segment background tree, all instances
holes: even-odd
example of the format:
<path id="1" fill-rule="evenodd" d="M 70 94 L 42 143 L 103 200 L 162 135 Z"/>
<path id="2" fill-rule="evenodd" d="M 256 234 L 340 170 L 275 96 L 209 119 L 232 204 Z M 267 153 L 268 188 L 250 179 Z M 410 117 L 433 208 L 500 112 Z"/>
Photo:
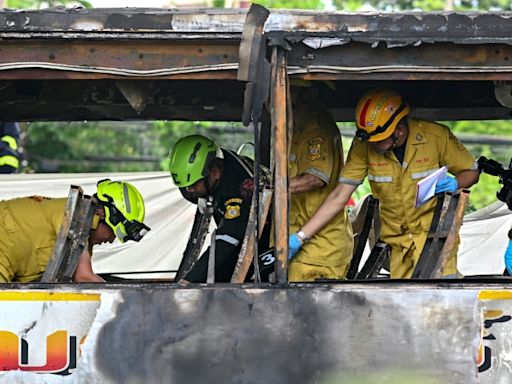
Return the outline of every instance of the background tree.
<path id="1" fill-rule="evenodd" d="M 91 8 L 92 4 L 86 0 L 4 0 L 4 3 L 7 8 L 20 9 L 39 9 L 51 7 L 62 6 L 72 7 L 73 6 L 81 6 L 85 8 Z"/>

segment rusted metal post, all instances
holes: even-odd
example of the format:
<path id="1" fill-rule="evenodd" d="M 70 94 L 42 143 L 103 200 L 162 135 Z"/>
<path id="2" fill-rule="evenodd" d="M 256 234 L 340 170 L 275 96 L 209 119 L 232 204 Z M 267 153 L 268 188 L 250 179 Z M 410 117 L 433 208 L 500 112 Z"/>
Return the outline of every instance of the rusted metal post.
<path id="1" fill-rule="evenodd" d="M 441 278 L 445 267 L 451 253 L 453 249 L 461 227 L 463 219 L 465 207 L 469 198 L 469 190 L 464 189 L 460 192 L 454 218 L 451 226 L 450 231 L 445 241 L 443 248 L 437 261 L 436 266 L 433 272 L 433 278 Z"/>
<path id="2" fill-rule="evenodd" d="M 215 229 L 212 233 L 210 246 L 208 258 L 207 279 L 206 283 L 209 284 L 213 284 L 215 281 L 215 256 L 216 252 L 215 245 L 216 231 Z"/>
<path id="3" fill-rule="evenodd" d="M 274 180 L 275 189 L 274 206 L 274 237 L 276 256 L 276 281 L 279 283 L 286 283 L 288 279 L 287 275 L 288 263 L 288 224 L 289 220 L 288 195 L 288 170 L 287 115 L 287 84 L 286 53 L 284 48 L 275 45 L 272 49 L 272 55 L 271 64 L 272 68 L 271 77 L 271 104 L 272 136 L 274 140 L 272 148 L 275 163 Z"/>

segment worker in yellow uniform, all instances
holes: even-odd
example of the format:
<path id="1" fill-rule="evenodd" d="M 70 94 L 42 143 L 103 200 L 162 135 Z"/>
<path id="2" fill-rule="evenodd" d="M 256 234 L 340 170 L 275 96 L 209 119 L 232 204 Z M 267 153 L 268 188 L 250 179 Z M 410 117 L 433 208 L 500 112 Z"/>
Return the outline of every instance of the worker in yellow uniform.
<path id="1" fill-rule="evenodd" d="M 37 281 L 42 277 L 51 256 L 64 215 L 67 202 L 67 198 L 58 198 L 54 199 L 40 196 L 32 196 L 10 200 L 0 201 L 0 282 L 24 282 Z M 98 182 L 96 197 L 98 205 L 93 221 L 88 239 L 88 243 L 80 257 L 77 269 L 72 280 L 76 282 L 100 282 L 105 281 L 93 272 L 91 263 L 92 247 L 106 242 L 111 243 L 116 237 L 122 242 L 129 240 L 139 241 L 149 228 L 143 224 L 145 213 L 144 201 L 139 191 L 132 185 L 126 182 L 112 181 L 107 179 Z"/>
<path id="2" fill-rule="evenodd" d="M 20 162 L 19 160 L 18 143 L 19 145 L 20 132 L 18 124 L 14 122 L 4 122 L 0 124 L 0 174 L 5 174 L 16 173 L 19 169 Z"/>
<path id="3" fill-rule="evenodd" d="M 460 188 L 467 188 L 476 183 L 479 177 L 478 167 L 474 158 L 450 131 L 447 127 L 433 122 L 409 118 L 410 109 L 399 94 L 394 91 L 386 89 L 375 89 L 363 96 L 356 108 L 356 124 L 358 128 L 345 165 L 341 174 L 340 183 L 328 197 L 317 212 L 302 228 L 305 237 L 312 238 L 342 209 L 358 186 L 368 177 L 374 196 L 380 200 L 380 212 L 382 224 L 381 239 L 392 247 L 390 266 L 391 278 L 410 278 L 425 243 L 432 220 L 436 203 L 435 198 L 415 209 L 416 186 L 418 181 L 445 165 L 454 177 L 448 175 L 437 183 L 435 193 L 454 192 Z M 445 277 L 457 277 L 456 260 L 457 246 L 455 246 L 443 271 Z M 291 253 L 296 252 L 302 244 L 298 247 L 293 244 L 290 237 Z"/>
<path id="4" fill-rule="evenodd" d="M 293 135 L 289 160 L 289 189 L 291 193 L 290 224 L 290 232 L 295 234 L 296 240 L 306 243 L 291 260 L 288 272 L 288 281 L 312 281 L 323 278 L 330 279 L 345 279 L 352 256 L 353 244 L 352 228 L 346 211 L 342 209 L 313 238 L 308 239 L 300 229 L 316 211 L 329 194 L 336 188 L 343 163 L 343 153 L 340 133 L 332 115 L 318 103 L 318 93 L 323 89 L 308 83 L 292 86 L 292 101 L 294 122 Z"/>

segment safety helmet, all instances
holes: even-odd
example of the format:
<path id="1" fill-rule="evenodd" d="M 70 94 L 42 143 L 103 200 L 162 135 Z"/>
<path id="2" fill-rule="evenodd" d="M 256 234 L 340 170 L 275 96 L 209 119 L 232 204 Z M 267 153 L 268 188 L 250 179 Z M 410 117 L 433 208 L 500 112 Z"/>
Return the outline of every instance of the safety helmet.
<path id="1" fill-rule="evenodd" d="M 190 186 L 199 180 L 208 176 L 211 163 L 217 156 L 218 146 L 210 139 L 201 135 L 192 135 L 179 139 L 169 153 L 169 168 L 174 184 L 181 188 Z"/>
<path id="2" fill-rule="evenodd" d="M 115 181 L 109 179 L 105 179 L 98 182 L 96 196 L 105 212 L 105 223 L 111 228 L 118 239 L 123 243 L 128 240 L 138 241 L 151 229 L 142 223 L 145 216 L 145 208 L 142 196 L 138 190 L 131 184 L 127 182 Z"/>
<path id="3" fill-rule="evenodd" d="M 374 89 L 365 94 L 360 100 L 356 108 L 356 113 L 355 117 L 357 128 L 356 137 L 371 142 L 375 142 L 383 140 L 389 137 L 394 131 L 399 121 L 404 117 L 408 115 L 410 111 L 409 107 L 398 93 L 389 89 Z"/>

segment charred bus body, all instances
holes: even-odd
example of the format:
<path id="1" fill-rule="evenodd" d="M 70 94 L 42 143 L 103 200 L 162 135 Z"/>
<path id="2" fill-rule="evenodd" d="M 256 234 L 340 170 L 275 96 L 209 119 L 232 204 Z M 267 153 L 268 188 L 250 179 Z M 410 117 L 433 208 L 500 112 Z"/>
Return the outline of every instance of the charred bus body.
<path id="1" fill-rule="evenodd" d="M 288 212 L 287 176 L 289 128 L 286 111 L 289 78 L 335 82 L 335 96 L 323 101 L 339 121 L 352 121 L 357 100 L 370 88 L 391 85 L 409 99 L 417 116 L 434 120 L 511 119 L 512 45 L 510 13 L 465 14 L 349 14 L 273 11 L 254 6 L 250 12 L 226 10 L 62 10 L 0 12 L 0 114 L 2 121 L 73 120 L 178 120 L 241 121 L 253 127 L 258 161 L 274 169 L 273 217 L 276 255 L 276 284 L 220 284 L 180 287 L 172 283 L 127 283 L 98 285 L 36 284 L 7 284 L 0 287 L 1 322 L 0 379 L 41 380 L 43 374 L 68 374 L 73 382 L 243 382 L 343 382 L 392 376 L 392 382 L 428 381 L 462 383 L 490 383 L 511 381 L 506 359 L 511 350 L 505 337 L 509 334 L 512 316 L 512 296 L 508 279 L 440 281 L 356 281 L 287 284 Z"/>

